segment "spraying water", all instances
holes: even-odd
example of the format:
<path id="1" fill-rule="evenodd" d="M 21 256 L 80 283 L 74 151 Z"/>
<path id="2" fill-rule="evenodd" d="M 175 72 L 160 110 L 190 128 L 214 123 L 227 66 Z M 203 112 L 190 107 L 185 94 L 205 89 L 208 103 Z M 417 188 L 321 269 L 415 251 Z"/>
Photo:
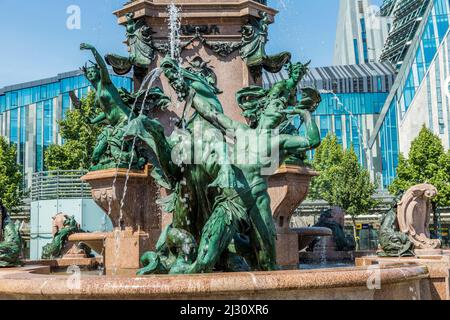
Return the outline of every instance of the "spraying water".
<path id="1" fill-rule="evenodd" d="M 116 162 L 115 171 L 116 169 L 115 174 L 112 186 L 113 191 L 115 190 L 115 186 L 117 179 L 118 175 L 118 171 L 120 163 L 120 159 L 122 155 L 123 150 L 125 141 L 123 140 L 121 144 L 121 153 L 119 157 Z M 139 90 L 142 90 L 148 82 L 151 77 L 151 73 L 149 73 L 144 79 L 141 84 Z M 108 216 L 110 216 L 112 212 L 112 197 L 108 197 Z M 131 112 L 128 118 L 128 123 L 130 122 L 131 118 L 131 116 L 134 112 L 136 107 L 137 101 L 137 100 L 133 103 Z M 102 219 L 102 228 L 106 228 L 106 217 L 104 217 L 104 222 Z"/>
<path id="2" fill-rule="evenodd" d="M 181 49 L 181 8 L 175 5 L 173 0 L 169 6 L 168 5 L 167 11 L 169 16 L 168 23 L 169 36 L 168 37 L 169 44 L 170 54 L 171 59 L 176 60 L 180 66 L 182 64 Z M 179 109 L 181 104 L 177 98 L 176 108 Z M 183 76 L 180 71 L 179 76 L 180 80 Z M 185 121 L 183 117 L 182 122 L 184 127 Z"/>
<path id="3" fill-rule="evenodd" d="M 141 104 L 140 114 L 142 114 L 144 107 L 145 102 L 147 98 L 149 92 L 155 80 L 160 76 L 161 72 L 160 68 L 156 68 L 146 75 L 146 76 L 142 82 L 141 86 L 138 91 L 140 91 L 147 85 L 145 96 Z M 125 140 L 123 140 L 121 144 L 121 152 L 116 162 L 116 168 L 113 182 L 112 186 L 114 192 L 118 176 L 120 161 L 124 148 Z M 137 104 L 137 98 L 133 104 L 130 114 L 128 118 L 128 123 L 130 123 L 132 117 L 135 112 Z M 110 216 L 112 212 L 112 197 L 108 197 L 108 216 Z M 129 128 L 128 127 L 124 135 L 127 136 Z M 130 161 L 130 168 L 134 159 L 133 157 Z"/>
<path id="4" fill-rule="evenodd" d="M 168 24 L 169 30 L 169 42 L 170 54 L 171 58 L 175 60 L 180 62 L 181 56 L 181 31 L 180 33 L 181 27 L 181 9 L 172 2 L 168 7 L 169 21 L 168 20 L 169 26 Z"/>
<path id="5" fill-rule="evenodd" d="M 169 20 L 169 36 L 170 54 L 171 58 L 177 61 L 181 64 L 181 17 L 181 11 L 173 2 L 168 6 Z M 128 190 L 128 182 L 134 158 L 134 152 L 132 152 L 126 175 L 123 193 L 120 203 L 120 211 L 118 225 L 119 223 L 120 228 L 115 230 L 114 236 L 115 240 L 115 246 L 116 260 L 120 252 L 120 232 L 123 227 L 123 220 L 124 216 L 123 209 L 125 205 L 125 201 Z M 141 107 L 139 115 L 142 115 L 144 110 L 144 105 L 154 81 L 160 77 L 162 70 L 157 68 L 147 74 L 143 81 L 139 90 L 140 91 L 147 86 L 144 98 Z M 121 157 L 118 158 L 116 165 L 116 170 L 112 187 L 114 192 L 118 176 L 120 161 Z M 132 111 L 128 119 L 128 124 L 132 119 L 132 117 L 135 112 L 137 102 L 137 98 L 132 107 Z M 112 210 L 112 200 L 111 196 L 108 200 L 108 214 L 110 217 Z M 137 137 L 134 137 L 132 144 L 131 150 L 135 149 Z M 114 275 L 118 268 L 114 262 Z M 125 141 L 122 141 L 121 152 L 123 151 Z M 128 133 L 128 128 L 125 134 L 125 137 Z"/>
<path id="6" fill-rule="evenodd" d="M 131 171 L 132 165 L 134 158 L 134 152 L 132 152 L 130 161 L 129 166 L 127 170 L 123 193 L 120 205 L 120 213 L 119 224 L 120 226 L 123 220 L 123 209 L 125 204 L 125 200 L 127 193 L 128 189 L 127 184 L 128 186 L 129 176 Z M 153 74 L 150 80 L 150 83 L 147 89 L 144 97 L 143 104 L 144 104 L 148 96 L 148 94 L 151 88 L 154 81 L 159 78 L 162 72 L 162 70 L 158 68 L 157 68 Z M 133 139 L 131 150 L 135 150 L 136 140 L 137 142 L 137 137 L 136 135 Z M 140 116 L 143 114 L 144 108 L 142 105 L 139 115 Z"/>

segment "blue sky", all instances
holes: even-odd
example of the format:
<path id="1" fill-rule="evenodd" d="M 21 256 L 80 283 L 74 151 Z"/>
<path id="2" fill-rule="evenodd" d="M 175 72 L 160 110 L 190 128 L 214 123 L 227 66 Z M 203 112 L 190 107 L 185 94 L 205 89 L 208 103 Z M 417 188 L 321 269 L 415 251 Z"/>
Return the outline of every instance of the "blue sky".
<path id="1" fill-rule="evenodd" d="M 53 76 L 59 73 L 78 69 L 89 57 L 84 53 L 79 51 L 79 43 L 88 42 L 96 46 L 102 54 L 109 52 L 126 54 L 126 49 L 122 42 L 124 38 L 124 28 L 117 25 L 115 16 L 111 12 L 121 7 L 127 0 L 34 0 L 28 1 L 0 0 L 0 26 L 2 42 L 0 49 L 0 88 L 4 86 Z M 293 53 L 294 59 L 303 61 L 311 59 L 313 66 L 331 65 L 332 59 L 339 0 L 269 0 L 269 4 L 280 11 L 275 25 L 271 26 L 268 53 L 273 53 L 287 50 Z M 81 30 L 69 30 L 66 26 L 68 15 L 65 10 L 71 5 L 78 5 L 81 9 Z M 373 0 L 373 4 L 379 4 L 382 0 Z"/>

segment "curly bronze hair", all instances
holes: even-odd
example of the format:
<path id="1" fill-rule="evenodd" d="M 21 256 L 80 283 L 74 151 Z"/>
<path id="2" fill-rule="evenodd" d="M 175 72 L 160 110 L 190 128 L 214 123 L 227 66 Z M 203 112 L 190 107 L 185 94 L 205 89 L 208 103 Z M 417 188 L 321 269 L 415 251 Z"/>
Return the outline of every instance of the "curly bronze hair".
<path id="1" fill-rule="evenodd" d="M 294 72 L 298 71 L 301 77 L 306 74 L 309 70 L 309 64 L 312 62 L 310 61 L 305 64 L 303 64 L 300 62 L 294 63 L 290 62 L 285 65 L 285 69 L 288 73 L 289 75 L 289 77 L 293 77 Z"/>
<path id="2" fill-rule="evenodd" d="M 88 66 L 88 63 L 87 63 L 82 67 L 80 69 L 84 74 L 85 75 L 86 75 L 88 70 L 94 68 L 98 71 L 100 72 L 100 68 L 98 64 L 90 60 L 89 61 L 91 64 L 91 66 Z"/>

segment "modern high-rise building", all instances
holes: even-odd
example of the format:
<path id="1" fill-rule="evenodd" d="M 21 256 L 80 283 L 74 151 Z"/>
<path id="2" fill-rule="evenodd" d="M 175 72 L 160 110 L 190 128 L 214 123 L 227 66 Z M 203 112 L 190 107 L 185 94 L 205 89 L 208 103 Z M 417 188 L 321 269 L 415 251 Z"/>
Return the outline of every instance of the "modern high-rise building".
<path id="1" fill-rule="evenodd" d="M 450 89 L 450 0 L 432 0 L 426 1 L 415 0 L 426 5 L 415 32 L 408 37 L 408 44 L 405 49 L 400 67 L 395 82 L 382 110 L 374 131 L 369 141 L 369 146 L 375 149 L 381 148 L 382 162 L 382 172 L 384 186 L 388 186 L 395 177 L 399 153 L 408 154 L 413 139 L 415 139 L 424 125 L 441 138 L 446 149 L 450 148 Z M 411 1 L 405 0 L 398 2 L 407 6 Z M 415 11 L 411 11 L 410 15 L 415 15 Z"/>
<path id="2" fill-rule="evenodd" d="M 62 139 L 59 133 L 58 123 L 64 116 L 66 111 L 73 107 L 70 97 L 70 92 L 74 92 L 77 97 L 84 97 L 88 92 L 90 84 L 80 71 L 59 74 L 55 77 L 6 87 L 0 90 L 0 135 L 8 138 L 10 142 L 17 145 L 18 163 L 22 164 L 25 176 L 25 185 L 31 186 L 33 172 L 44 171 L 44 152 L 47 147 L 53 144 L 62 144 Z M 131 78 L 111 75 L 113 81 L 116 86 L 131 90 L 133 85 Z"/>
<path id="3" fill-rule="evenodd" d="M 392 15 L 380 15 L 380 8 L 370 3 L 369 0 L 341 0 L 340 4 L 334 52 L 333 65 L 348 65 L 370 63 L 379 61 L 384 45 L 389 33 L 393 20 Z"/>
<path id="4" fill-rule="evenodd" d="M 389 61 L 399 69 L 400 68 L 412 42 L 416 34 L 418 28 L 422 20 L 423 16 L 430 1 L 428 0 L 385 0 L 381 8 L 380 15 L 387 17 L 393 17 L 393 24 L 387 39 L 380 58 L 380 61 Z"/>
<path id="5" fill-rule="evenodd" d="M 380 150 L 374 149 L 370 150 L 368 146 L 369 139 L 379 118 L 381 110 L 387 98 L 395 79 L 395 71 L 390 63 L 371 63 L 367 64 L 312 68 L 299 85 L 300 90 L 303 87 L 313 87 L 320 91 L 322 96 L 322 101 L 314 115 L 323 139 L 330 132 L 334 133 L 344 148 L 353 147 L 362 164 L 367 167 L 381 169 L 381 158 Z M 283 71 L 277 74 L 264 73 L 263 80 L 267 88 L 288 75 Z"/>

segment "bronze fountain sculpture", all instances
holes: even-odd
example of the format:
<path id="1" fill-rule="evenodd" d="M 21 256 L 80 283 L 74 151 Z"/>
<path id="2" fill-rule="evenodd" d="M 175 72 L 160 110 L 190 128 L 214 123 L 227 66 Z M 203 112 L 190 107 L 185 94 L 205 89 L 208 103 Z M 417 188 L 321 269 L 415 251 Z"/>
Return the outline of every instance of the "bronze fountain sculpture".
<path id="1" fill-rule="evenodd" d="M 92 51 L 97 64 L 84 70 L 95 89 L 98 103 L 105 112 L 92 122 L 108 121 L 109 125 L 99 139 L 97 150 L 106 157 L 102 162 L 120 167 L 140 168 L 147 162 L 152 163 L 152 176 L 159 185 L 169 191 L 170 195 L 158 201 L 166 211 L 173 214 L 173 221 L 162 233 L 154 251 L 144 254 L 141 261 L 144 266 L 138 274 L 165 273 L 200 273 L 216 271 L 277 270 L 276 251 L 276 233 L 268 191 L 268 178 L 289 158 L 303 159 L 305 152 L 320 146 L 320 133 L 311 115 L 321 101 L 320 94 L 312 88 L 305 88 L 299 94 L 298 84 L 308 71 L 308 64 L 292 63 L 289 52 L 268 57 L 265 50 L 269 20 L 267 13 L 260 12 L 259 17 L 243 27 L 242 43 L 234 46 L 232 50 L 240 49 L 240 54 L 254 77 L 263 69 L 276 73 L 284 67 L 289 77 L 278 82 L 270 89 L 252 85 L 237 92 L 236 100 L 248 124 L 233 120 L 224 114 L 224 109 L 217 96 L 222 92 L 216 85 L 217 79 L 203 60 L 194 59 L 189 68 L 184 68 L 174 59 L 167 57 L 160 62 L 160 68 L 180 101 L 185 103 L 184 110 L 174 132 L 166 137 L 164 126 L 150 114 L 139 113 L 135 103 L 127 103 L 110 81 L 105 62 L 92 45 L 82 44 L 80 49 Z M 130 58 L 108 55 L 106 59 L 115 69 L 126 70 L 143 67 L 142 61 L 151 62 L 148 54 L 152 49 L 162 51 L 167 48 L 156 44 L 148 37 L 144 40 L 142 33 L 150 35 L 149 28 L 129 14 L 127 18 L 127 32 L 132 48 Z M 156 94 L 156 106 L 163 112 L 168 99 L 158 87 L 146 88 Z M 300 136 L 291 126 L 292 116 L 299 116 L 306 130 L 306 136 Z M 203 39 L 205 46 L 217 47 Z M 95 170 L 106 168 L 101 165 L 91 168 Z M 239 137 L 248 137 L 246 142 Z M 93 164 L 99 161 L 97 155 Z M 243 156 L 249 160 L 237 159 Z M 202 38 L 198 33 L 194 37 Z"/>

